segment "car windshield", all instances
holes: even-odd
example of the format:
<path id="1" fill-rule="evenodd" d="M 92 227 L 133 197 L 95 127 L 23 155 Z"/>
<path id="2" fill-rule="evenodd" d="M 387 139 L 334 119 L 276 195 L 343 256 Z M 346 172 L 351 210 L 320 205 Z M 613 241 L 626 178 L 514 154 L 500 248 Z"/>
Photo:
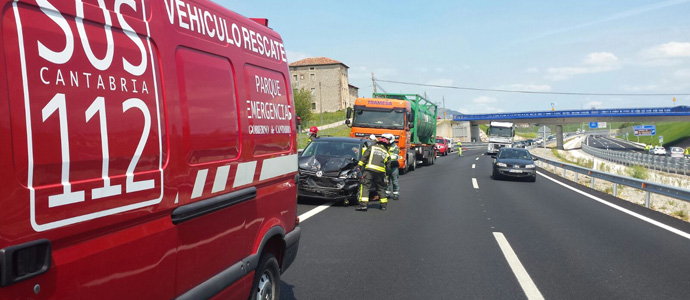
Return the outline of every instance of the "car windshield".
<path id="1" fill-rule="evenodd" d="M 500 151 L 498 158 L 503 159 L 519 159 L 532 160 L 532 158 L 529 152 L 527 151 L 523 151 L 515 149 L 505 149 L 505 148 Z"/>
<path id="2" fill-rule="evenodd" d="M 371 127 L 395 129 L 404 129 L 404 113 L 393 110 L 388 111 L 372 110 L 362 110 L 360 109 L 355 112 L 353 123 L 353 126 L 367 127 Z"/>
<path id="3" fill-rule="evenodd" d="M 439 143 L 443 144 L 444 142 L 444 140 L 442 139 L 436 139 L 436 143 Z"/>
<path id="4" fill-rule="evenodd" d="M 356 142 L 332 141 L 317 141 L 309 144 L 302 154 L 303 157 L 314 156 L 348 157 L 359 159 L 361 152 L 360 144 Z"/>

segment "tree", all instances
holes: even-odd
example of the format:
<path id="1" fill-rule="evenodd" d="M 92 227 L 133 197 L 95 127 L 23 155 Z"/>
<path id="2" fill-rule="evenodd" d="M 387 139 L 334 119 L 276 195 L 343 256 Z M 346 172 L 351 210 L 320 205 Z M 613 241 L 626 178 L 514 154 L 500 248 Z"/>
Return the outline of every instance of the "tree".
<path id="1" fill-rule="evenodd" d="M 311 107 L 312 100 L 312 96 L 311 92 L 303 89 L 298 89 L 300 90 L 294 89 L 294 97 L 295 109 L 297 116 L 301 118 L 304 125 L 310 120 L 312 114 Z"/>

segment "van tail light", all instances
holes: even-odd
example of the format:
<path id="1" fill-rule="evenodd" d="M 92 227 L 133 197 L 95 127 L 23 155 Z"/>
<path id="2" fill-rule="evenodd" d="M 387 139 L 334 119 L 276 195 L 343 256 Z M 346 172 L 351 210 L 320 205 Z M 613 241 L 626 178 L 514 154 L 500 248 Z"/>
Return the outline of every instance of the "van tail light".
<path id="1" fill-rule="evenodd" d="M 49 270 L 51 263 L 51 242 L 46 239 L 42 239 L 8 247 L 0 250 L 0 287 L 7 286 L 45 273 Z"/>
<path id="2" fill-rule="evenodd" d="M 250 18 L 250 20 L 254 21 L 266 27 L 268 27 L 268 19 L 264 18 Z"/>

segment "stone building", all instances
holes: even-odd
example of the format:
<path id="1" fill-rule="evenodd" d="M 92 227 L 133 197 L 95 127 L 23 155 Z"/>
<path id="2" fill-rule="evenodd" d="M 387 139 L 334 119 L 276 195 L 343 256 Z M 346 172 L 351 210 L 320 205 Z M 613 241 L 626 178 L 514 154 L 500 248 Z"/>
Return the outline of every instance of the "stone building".
<path id="1" fill-rule="evenodd" d="M 358 88 L 349 84 L 348 75 L 348 71 L 349 67 L 343 63 L 326 57 L 318 57 L 314 58 L 307 58 L 296 62 L 290 63 L 289 68 L 291 76 L 292 89 L 303 89 L 312 92 L 312 103 L 311 107 L 314 112 L 331 112 L 344 109 L 351 106 L 358 95 Z"/>

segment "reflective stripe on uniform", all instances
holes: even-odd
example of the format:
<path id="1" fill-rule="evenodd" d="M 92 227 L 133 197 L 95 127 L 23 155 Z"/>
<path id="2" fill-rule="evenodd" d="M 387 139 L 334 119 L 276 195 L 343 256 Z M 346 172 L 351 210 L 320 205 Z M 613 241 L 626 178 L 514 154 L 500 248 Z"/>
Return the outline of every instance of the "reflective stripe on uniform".
<path id="1" fill-rule="evenodd" d="M 388 201 L 388 199 L 386 198 L 381 198 L 380 201 L 380 203 L 387 203 Z"/>
<path id="2" fill-rule="evenodd" d="M 366 169 L 382 172 L 386 172 L 385 167 L 382 167 L 374 165 L 368 164 L 366 167 Z"/>

